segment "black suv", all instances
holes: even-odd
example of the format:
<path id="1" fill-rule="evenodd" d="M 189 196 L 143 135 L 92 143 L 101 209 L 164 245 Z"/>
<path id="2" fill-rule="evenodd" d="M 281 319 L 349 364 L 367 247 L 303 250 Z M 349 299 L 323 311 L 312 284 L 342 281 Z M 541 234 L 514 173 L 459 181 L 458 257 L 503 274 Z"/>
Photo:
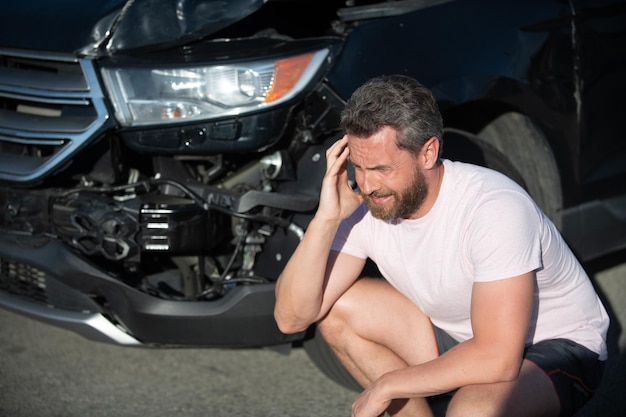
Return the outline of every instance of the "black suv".
<path id="1" fill-rule="evenodd" d="M 583 262 L 626 247 L 626 3 L 613 0 L 525 0 L 521 1 L 423 0 L 376 1 L 252 0 L 213 1 L 209 0 L 22 0 L 2 2 L 0 9 L 0 306 L 73 330 L 95 340 L 126 345 L 231 347 L 284 345 L 303 341 L 319 366 L 331 375 L 336 367 L 313 332 L 288 335 L 279 332 L 273 319 L 274 283 L 314 214 L 324 167 L 324 149 L 340 136 L 338 115 L 352 91 L 372 76 L 400 73 L 413 76 L 436 93 L 445 121 L 444 157 L 482 164 L 502 171 L 524 186 L 553 220 Z"/>

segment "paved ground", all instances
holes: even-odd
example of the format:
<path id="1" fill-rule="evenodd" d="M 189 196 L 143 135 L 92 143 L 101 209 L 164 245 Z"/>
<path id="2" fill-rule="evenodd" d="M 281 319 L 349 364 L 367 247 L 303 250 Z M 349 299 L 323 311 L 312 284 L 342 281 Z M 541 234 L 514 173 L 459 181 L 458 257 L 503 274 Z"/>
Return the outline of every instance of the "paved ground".
<path id="1" fill-rule="evenodd" d="M 89 341 L 66 330 L 55 328 L 0 309 L 0 417 L 315 417 L 348 417 L 354 393 L 336 385 L 319 372 L 301 349 L 295 349 L 288 355 L 262 349 L 223 350 L 217 349 L 159 349 L 127 348 Z"/>

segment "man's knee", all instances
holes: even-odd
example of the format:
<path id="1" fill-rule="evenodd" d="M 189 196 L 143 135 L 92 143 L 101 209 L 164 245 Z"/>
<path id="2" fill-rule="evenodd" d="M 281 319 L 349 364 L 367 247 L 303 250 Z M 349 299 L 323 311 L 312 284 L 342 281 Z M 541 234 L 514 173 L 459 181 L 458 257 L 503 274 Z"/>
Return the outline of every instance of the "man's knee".
<path id="1" fill-rule="evenodd" d="M 335 344 L 339 337 L 347 332 L 351 327 L 350 323 L 358 312 L 357 301 L 359 290 L 357 283 L 347 290 L 335 303 L 325 317 L 320 320 L 318 324 L 318 329 L 329 343 Z"/>
<path id="2" fill-rule="evenodd" d="M 362 278 L 351 286 L 335 303 L 330 310 L 327 315 L 318 322 L 318 329 L 322 334 L 327 342 L 334 346 L 341 344 L 341 342 L 359 333 L 359 322 L 366 320 L 363 313 L 363 306 L 366 305 L 365 301 L 367 297 L 371 296 L 371 284 L 374 279 L 366 278 Z"/>
<path id="3" fill-rule="evenodd" d="M 342 318 L 342 315 L 331 310 L 324 318 L 317 323 L 318 330 L 322 335 L 323 337 L 331 346 L 336 347 L 342 335 L 348 330 Z"/>
<path id="4" fill-rule="evenodd" d="M 493 398 L 489 398 L 485 395 L 481 395 L 480 390 L 473 390 L 472 387 L 466 387 L 457 392 L 449 404 L 446 413 L 446 417 L 483 417 L 505 415 L 507 414 L 502 412 L 502 404 L 498 405 Z M 468 391 L 475 391 L 473 392 L 466 392 Z"/>

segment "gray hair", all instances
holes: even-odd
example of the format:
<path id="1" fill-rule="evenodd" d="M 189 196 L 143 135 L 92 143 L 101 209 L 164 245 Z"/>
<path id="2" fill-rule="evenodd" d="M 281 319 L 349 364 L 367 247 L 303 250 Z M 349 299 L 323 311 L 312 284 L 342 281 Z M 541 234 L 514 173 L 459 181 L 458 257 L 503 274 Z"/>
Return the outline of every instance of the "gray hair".
<path id="1" fill-rule="evenodd" d="M 344 133 L 361 138 L 369 137 L 387 125 L 397 130 L 396 146 L 418 155 L 425 143 L 432 137 L 436 137 L 440 143 L 440 154 L 443 143 L 443 121 L 435 98 L 431 91 L 414 79 L 403 75 L 392 75 L 390 76 L 379 76 L 368 81 L 356 90 L 348 101 L 341 115 L 340 126 Z"/>

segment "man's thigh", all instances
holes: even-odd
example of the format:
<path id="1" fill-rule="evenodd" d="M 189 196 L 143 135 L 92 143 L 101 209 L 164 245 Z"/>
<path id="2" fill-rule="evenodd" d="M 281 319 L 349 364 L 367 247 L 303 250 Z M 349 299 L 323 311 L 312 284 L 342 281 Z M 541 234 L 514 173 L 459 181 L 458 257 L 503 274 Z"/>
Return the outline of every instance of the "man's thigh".
<path id="1" fill-rule="evenodd" d="M 531 361 L 524 360 L 518 377 L 515 381 L 490 384 L 479 384 L 460 388 L 454 395 L 448 407 L 447 417 L 461 416 L 465 417 L 478 416 L 484 417 L 495 416 L 519 417 L 542 416 L 558 416 L 560 409 L 559 399 L 551 381 L 544 371 Z"/>

